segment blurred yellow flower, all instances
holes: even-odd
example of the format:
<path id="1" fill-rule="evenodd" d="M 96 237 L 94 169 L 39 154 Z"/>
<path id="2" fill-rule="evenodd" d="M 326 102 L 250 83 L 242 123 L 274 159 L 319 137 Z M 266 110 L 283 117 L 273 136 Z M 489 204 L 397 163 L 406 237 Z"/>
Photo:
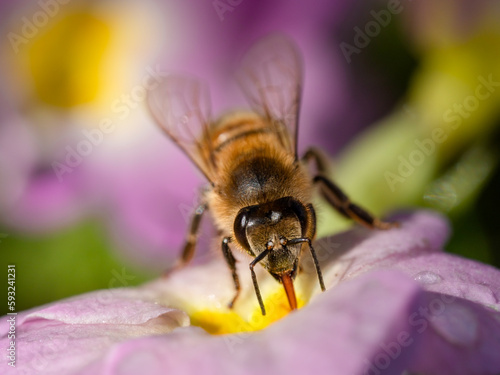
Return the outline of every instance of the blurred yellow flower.
<path id="1" fill-rule="evenodd" d="M 105 80 L 102 69 L 103 60 L 109 46 L 111 35 L 111 26 L 91 13 L 75 12 L 66 15 L 45 32 L 35 39 L 28 49 L 30 73 L 33 78 L 34 89 L 39 100 L 48 104 L 60 107 L 70 107 L 96 100 Z"/>
<path id="2" fill-rule="evenodd" d="M 111 112 L 111 104 L 134 85 L 145 74 L 145 70 L 157 54 L 161 52 L 165 34 L 159 36 L 158 30 L 164 29 L 164 12 L 156 12 L 156 7 L 150 2 L 146 4 L 127 2 L 127 6 L 117 1 L 92 2 L 78 1 L 70 4 L 62 4 L 50 14 L 48 13 L 42 18 L 43 11 L 34 6 L 25 6 L 10 17 L 9 40 L 3 47 L 9 70 L 8 78 L 17 93 L 21 107 L 39 110 L 74 111 L 78 115 L 83 115 L 88 120 L 89 111 L 96 118 L 101 118 Z M 80 121 L 91 126 L 96 121 Z"/>

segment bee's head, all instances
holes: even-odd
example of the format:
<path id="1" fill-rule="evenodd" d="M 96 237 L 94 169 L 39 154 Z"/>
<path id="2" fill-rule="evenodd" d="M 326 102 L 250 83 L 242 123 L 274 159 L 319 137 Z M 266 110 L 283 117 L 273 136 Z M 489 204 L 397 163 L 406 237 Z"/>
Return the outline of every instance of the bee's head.
<path id="1" fill-rule="evenodd" d="M 299 255 L 300 246 L 287 246 L 289 240 L 300 238 L 304 236 L 308 223 L 308 212 L 303 204 L 299 201 L 291 197 L 285 197 L 274 201 L 262 204 L 246 207 L 240 210 L 235 220 L 234 227 L 234 231 L 235 237 L 238 242 L 247 252 L 253 256 L 257 256 L 265 250 L 270 250 L 268 257 L 269 266 L 267 267 L 271 273 L 279 273 L 292 270 L 295 258 Z M 292 260 L 287 262 L 286 259 L 292 257 Z"/>
<path id="2" fill-rule="evenodd" d="M 293 291 L 292 281 L 296 273 L 302 242 L 296 242 L 305 236 L 310 221 L 309 212 L 301 202 L 291 197 L 286 197 L 267 203 L 246 207 L 240 210 L 235 220 L 234 227 L 234 232 L 237 242 L 251 255 L 257 258 L 263 256 L 260 262 L 276 279 L 283 283 L 292 308 L 296 307 L 295 297 L 289 296 Z"/>

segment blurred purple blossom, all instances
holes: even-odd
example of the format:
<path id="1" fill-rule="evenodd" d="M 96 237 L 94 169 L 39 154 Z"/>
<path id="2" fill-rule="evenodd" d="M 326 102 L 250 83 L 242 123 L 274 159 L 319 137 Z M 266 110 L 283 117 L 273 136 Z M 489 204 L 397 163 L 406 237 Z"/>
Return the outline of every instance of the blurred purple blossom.
<path id="1" fill-rule="evenodd" d="M 500 303 L 500 271 L 489 266 L 441 252 L 448 235 L 448 224 L 439 216 L 430 212 L 421 211 L 398 216 L 402 228 L 377 232 L 358 227 L 318 242 L 327 288 L 325 293 L 315 292 L 309 304 L 263 330 L 251 333 L 212 336 L 199 328 L 190 326 L 188 316 L 180 310 L 179 296 L 197 305 L 215 299 L 224 300 L 231 289 L 229 274 L 221 260 L 180 271 L 171 278 L 158 280 L 138 288 L 111 289 L 90 293 L 21 313 L 16 318 L 16 368 L 6 367 L 6 373 L 82 374 L 167 373 L 190 374 L 202 371 L 207 374 L 298 373 L 311 372 L 319 374 L 400 374 L 404 371 L 422 374 L 498 374 L 500 370 Z M 8 347 L 9 320 L 5 317 L 1 320 L 2 347 Z M 249 280 L 243 288 L 252 288 Z"/>

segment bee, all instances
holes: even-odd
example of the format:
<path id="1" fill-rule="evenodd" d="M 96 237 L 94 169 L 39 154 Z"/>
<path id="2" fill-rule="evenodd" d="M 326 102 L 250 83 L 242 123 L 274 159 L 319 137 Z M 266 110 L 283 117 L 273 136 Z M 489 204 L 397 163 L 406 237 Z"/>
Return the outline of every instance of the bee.
<path id="1" fill-rule="evenodd" d="M 351 202 L 338 186 L 327 177 L 325 159 L 319 150 L 311 147 L 301 159 L 297 153 L 297 140 L 302 81 L 302 59 L 293 42 L 284 36 L 273 35 L 258 42 L 248 51 L 242 61 L 238 79 L 253 110 L 232 112 L 215 121 L 211 119 L 210 97 L 206 85 L 192 77 L 171 75 L 164 78 L 158 87 L 148 94 L 149 109 L 159 126 L 175 144 L 182 149 L 208 180 L 209 185 L 201 196 L 200 203 L 193 216 L 180 261 L 181 265 L 187 264 L 194 255 L 200 223 L 205 211 L 210 210 L 221 237 L 222 253 L 232 274 L 236 293 L 229 303 L 231 309 L 240 294 L 240 283 L 232 248 L 236 248 L 254 257 L 249 266 L 255 291 L 262 314 L 266 312 L 254 269 L 260 263 L 277 281 L 283 284 L 291 310 L 297 309 L 297 305 L 293 282 L 299 269 L 299 263 L 303 249 L 308 248 L 313 260 L 321 290 L 326 291 L 319 263 L 312 243 L 316 232 L 316 214 L 311 200 L 316 185 L 328 203 L 342 214 L 370 228 L 388 229 L 396 224 L 379 220 L 359 206 Z M 316 174 L 311 174 L 307 168 L 310 161 L 316 164 Z"/>

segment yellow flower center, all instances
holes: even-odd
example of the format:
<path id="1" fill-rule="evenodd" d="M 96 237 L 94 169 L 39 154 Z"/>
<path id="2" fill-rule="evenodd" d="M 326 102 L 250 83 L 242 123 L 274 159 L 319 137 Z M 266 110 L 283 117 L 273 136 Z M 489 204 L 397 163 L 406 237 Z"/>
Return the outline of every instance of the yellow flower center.
<path id="1" fill-rule="evenodd" d="M 109 26 L 94 15 L 83 12 L 76 12 L 65 15 L 48 29 L 33 40 L 28 52 L 29 60 L 29 67 L 33 80 L 35 91 L 39 99 L 48 104 L 60 107 L 70 107 L 92 101 L 96 98 L 102 85 L 102 62 L 111 37 L 111 31 Z"/>
<path id="2" fill-rule="evenodd" d="M 262 329 L 288 315 L 291 312 L 287 297 L 281 285 L 275 292 L 265 297 L 264 302 L 266 309 L 266 314 L 264 317 L 258 305 L 254 309 L 250 311 L 247 319 L 233 310 L 207 309 L 187 311 L 190 316 L 192 325 L 200 327 L 212 334 L 224 334 L 246 332 L 257 331 Z M 297 301 L 299 309 L 305 304 L 304 300 L 297 294 Z"/>
<path id="3" fill-rule="evenodd" d="M 255 270 L 266 313 L 263 317 L 254 289 L 250 275 L 244 273 L 250 257 L 235 252 L 236 261 L 242 267 L 238 267 L 241 290 L 241 294 L 236 300 L 232 309 L 228 308 L 228 304 L 234 296 L 235 289 L 230 276 L 230 272 L 223 259 L 219 258 L 205 264 L 193 265 L 177 270 L 154 282 L 147 288 L 158 290 L 157 302 L 186 312 L 190 317 L 191 325 L 200 327 L 211 334 L 226 334 L 257 331 L 262 329 L 296 311 L 292 311 L 283 285 L 277 281 L 262 267 Z M 304 307 L 314 294 L 321 293 L 315 271 L 310 270 L 311 266 L 305 259 L 301 264 L 302 268 L 293 283 L 298 310 Z"/>

